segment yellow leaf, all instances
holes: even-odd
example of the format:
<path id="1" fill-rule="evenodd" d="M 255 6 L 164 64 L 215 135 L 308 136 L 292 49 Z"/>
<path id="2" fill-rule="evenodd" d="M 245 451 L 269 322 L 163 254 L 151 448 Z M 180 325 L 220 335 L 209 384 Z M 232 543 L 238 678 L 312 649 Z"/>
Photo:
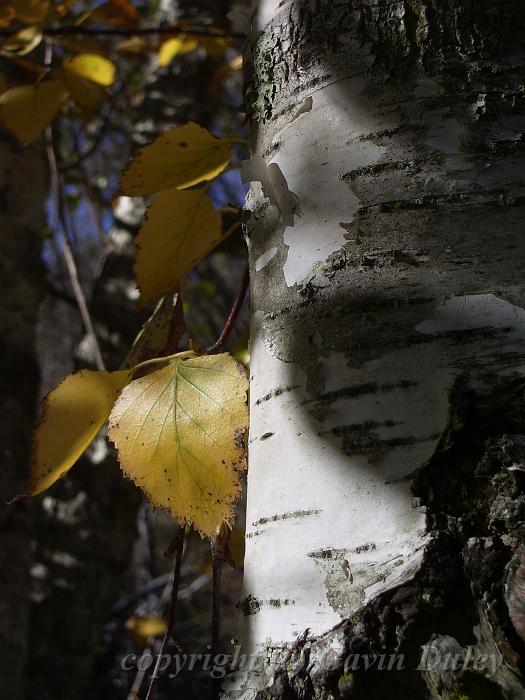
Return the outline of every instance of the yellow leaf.
<path id="1" fill-rule="evenodd" d="M 57 115 L 68 94 L 66 87 L 63 82 L 56 80 L 50 80 L 31 85 L 12 88 L 3 93 L 0 97 L 0 117 L 5 126 L 12 131 L 23 145 L 27 145 L 37 138 L 42 132 L 53 120 Z"/>
<path id="2" fill-rule="evenodd" d="M 215 58 L 220 58 L 226 51 L 230 43 L 228 37 L 211 37 L 199 36 L 199 43 L 207 52 L 210 57 Z"/>
<path id="3" fill-rule="evenodd" d="M 173 296 L 167 293 L 158 303 L 155 309 L 135 339 L 131 348 L 124 362 L 124 366 L 130 367 L 146 360 L 165 355 L 171 354 L 176 351 L 180 340 L 186 331 L 186 327 L 179 293 Z"/>
<path id="4" fill-rule="evenodd" d="M 50 4 L 49 0 L 12 0 L 11 4 L 13 5 L 16 14 L 16 18 L 22 22 L 28 24 L 36 24 L 42 22 L 46 17 L 50 8 Z"/>
<path id="5" fill-rule="evenodd" d="M 84 112 L 87 117 L 91 117 L 103 101 L 107 99 L 108 94 L 106 90 L 103 86 L 68 71 L 63 70 L 61 74 L 69 92 L 76 105 Z"/>
<path id="6" fill-rule="evenodd" d="M 240 490 L 238 470 L 245 468 L 243 434 L 247 427 L 247 408 L 246 403 L 247 381 L 244 369 L 228 354 L 196 356 L 189 352 L 174 356 L 166 367 L 131 382 L 123 391 L 110 416 L 109 436 L 117 448 L 122 469 L 144 492 L 154 505 L 167 508 L 180 523 L 191 523 L 204 535 L 211 537 L 222 522 L 232 523 L 233 503 Z"/>
<path id="7" fill-rule="evenodd" d="M 242 68 L 243 64 L 243 56 L 244 55 L 240 54 L 233 58 L 228 64 L 232 71 L 240 70 Z"/>
<path id="8" fill-rule="evenodd" d="M 145 196 L 172 187 L 184 189 L 213 178 L 220 174 L 226 167 L 231 158 L 231 146 L 229 141 L 216 138 L 209 131 L 190 121 L 188 124 L 168 130 L 149 145 L 139 150 L 131 162 L 123 172 L 121 180 L 121 194 L 132 196 Z"/>
<path id="9" fill-rule="evenodd" d="M 114 403 L 129 377 L 129 371 L 110 372 L 83 370 L 68 376 L 53 390 L 44 399 L 42 418 L 34 433 L 30 478 L 30 486 L 29 495 L 35 495 L 47 489 L 70 469 L 95 437 L 107 419 Z"/>
<path id="10" fill-rule="evenodd" d="M 133 636 L 140 645 L 144 645 L 150 637 L 154 637 L 165 634 L 167 630 L 167 624 L 163 617 L 150 617 L 142 618 L 133 616 L 126 623 L 126 628 Z"/>
<path id="11" fill-rule="evenodd" d="M 193 37 L 189 37 L 183 34 L 180 35 L 180 36 L 168 39 L 161 44 L 158 55 L 158 62 L 160 66 L 166 66 L 177 56 L 183 55 L 192 51 L 198 46 L 198 41 Z"/>
<path id="12" fill-rule="evenodd" d="M 0 48 L 2 53 L 10 55 L 24 56 L 29 53 L 41 43 L 43 36 L 42 30 L 36 26 L 32 26 L 24 29 L 11 36 L 3 42 Z"/>
<path id="13" fill-rule="evenodd" d="M 96 54 L 84 53 L 67 60 L 63 62 L 63 67 L 68 71 L 103 86 L 110 86 L 114 81 L 116 69 L 114 64 L 106 58 Z"/>
<path id="14" fill-rule="evenodd" d="M 134 36 L 136 37 L 131 37 L 118 43 L 115 47 L 116 50 L 122 53 L 136 54 L 138 55 L 151 52 L 151 48 L 150 44 L 144 39 L 140 37 Z"/>
<path id="15" fill-rule="evenodd" d="M 213 248 L 221 241 L 221 220 L 219 212 L 214 208 L 210 200 L 202 190 L 184 191 L 169 189 L 156 195 L 146 214 L 145 221 L 136 240 L 138 251 L 134 269 L 144 302 L 148 302 L 179 286 L 184 275 Z"/>
<path id="16" fill-rule="evenodd" d="M 243 566 L 245 551 L 245 537 L 246 533 L 244 527 L 238 526 L 233 528 L 228 544 L 229 549 L 236 566 L 240 568 Z"/>

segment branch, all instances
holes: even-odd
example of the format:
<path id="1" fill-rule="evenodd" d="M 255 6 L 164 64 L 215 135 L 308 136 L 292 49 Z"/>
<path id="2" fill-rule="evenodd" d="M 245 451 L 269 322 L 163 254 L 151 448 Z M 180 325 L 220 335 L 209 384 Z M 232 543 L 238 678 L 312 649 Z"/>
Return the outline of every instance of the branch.
<path id="1" fill-rule="evenodd" d="M 100 144 L 107 131 L 110 117 L 113 106 L 111 103 L 107 112 L 102 119 L 102 123 L 91 144 L 82 152 L 79 151 L 75 158 L 65 163 L 61 163 L 58 169 L 62 172 L 72 169 L 80 165 L 94 153 Z"/>
<path id="2" fill-rule="evenodd" d="M 67 222 L 65 214 L 64 194 L 58 170 L 53 141 L 52 127 L 47 127 L 46 132 L 46 149 L 50 171 L 53 191 L 61 227 L 60 241 L 63 255 L 73 291 L 83 322 L 86 331 L 92 342 L 97 369 L 104 370 L 105 366 L 95 333 L 93 324 L 83 290 L 79 280 L 78 271 L 72 250 L 67 239 Z"/>
<path id="3" fill-rule="evenodd" d="M 175 628 L 180 573 L 184 542 L 185 526 L 180 526 L 174 542 L 175 554 L 173 581 L 167 631 L 162 643 L 161 649 L 157 657 L 157 661 L 151 678 L 150 683 L 146 697 L 146 700 L 151 700 L 156 683 L 159 677 L 158 673 L 161 661 L 165 653 L 167 646 L 173 635 Z"/>
<path id="4" fill-rule="evenodd" d="M 215 658 L 218 650 L 220 635 L 221 601 L 221 587 L 222 567 L 224 562 L 228 562 L 235 569 L 235 564 L 229 548 L 229 542 L 231 531 L 229 527 L 226 523 L 222 523 L 211 543 L 213 580 L 212 578 L 212 621 L 210 654 L 211 658 Z M 219 698 L 219 689 L 220 683 L 212 682 L 212 693 L 215 698 Z"/>
<path id="5" fill-rule="evenodd" d="M 240 288 L 229 315 L 219 337 L 215 343 L 206 349 L 206 353 L 210 354 L 216 352 L 221 349 L 231 332 L 235 324 L 242 306 L 249 283 L 249 268 L 247 264 L 243 277 Z"/>
<path id="6" fill-rule="evenodd" d="M 211 37 L 239 38 L 246 39 L 245 34 L 237 32 L 228 32 L 218 29 L 203 27 L 193 27 L 187 28 L 165 26 L 155 27 L 131 28 L 121 28 L 115 27 L 107 28 L 85 27 L 81 25 L 77 26 L 68 26 L 52 28 L 53 27 L 43 28 L 42 31 L 45 36 L 78 35 L 91 36 L 95 35 L 102 36 L 122 36 L 127 37 L 149 35 L 160 35 L 164 34 L 176 36 L 181 34 Z M 20 29 L 2 29 L 0 32 L 0 37 L 9 37 L 18 33 Z"/>

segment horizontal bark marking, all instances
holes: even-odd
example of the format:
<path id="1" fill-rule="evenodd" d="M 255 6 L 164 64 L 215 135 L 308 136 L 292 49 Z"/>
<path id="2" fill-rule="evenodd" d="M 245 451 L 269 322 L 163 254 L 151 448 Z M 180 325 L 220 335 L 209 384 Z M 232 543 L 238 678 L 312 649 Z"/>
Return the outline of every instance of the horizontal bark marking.
<path id="1" fill-rule="evenodd" d="M 336 436 L 344 438 L 343 451 L 347 454 L 366 454 L 380 450 L 382 452 L 390 448 L 408 446 L 420 443 L 434 441 L 440 437 L 441 433 L 433 433 L 429 435 L 419 437 L 415 436 L 402 436 L 385 439 L 381 439 L 372 434 L 368 434 L 364 427 L 358 430 L 352 429 L 352 426 L 346 426 L 337 426 L 331 429 L 317 434 L 320 435 L 332 434 Z"/>
<path id="2" fill-rule="evenodd" d="M 358 432 L 369 431 L 382 427 L 394 427 L 403 423 L 401 421 L 387 420 L 381 422 L 368 420 L 361 423 L 357 423 L 335 426 L 329 429 L 320 431 L 315 434 L 320 437 L 329 434 L 333 434 L 340 435 L 343 430 L 350 432 L 354 431 Z"/>
<path id="3" fill-rule="evenodd" d="M 276 389 L 272 391 L 260 398 L 255 401 L 256 406 L 271 399 L 281 395 L 284 393 L 297 389 L 299 385 L 294 385 L 287 387 L 281 387 Z"/>
<path id="4" fill-rule="evenodd" d="M 406 160 L 402 161 L 398 161 L 382 162 L 374 165 L 359 167 L 340 176 L 343 181 L 353 181 L 363 176 L 374 176 L 384 172 L 402 170 L 406 170 L 420 164 L 423 160 Z"/>
<path id="5" fill-rule="evenodd" d="M 307 307 L 316 305 L 323 304 L 324 300 L 312 294 L 305 300 L 293 305 L 286 306 L 282 306 L 279 310 L 268 313 L 264 315 L 265 324 L 289 314 L 295 314 L 298 318 L 301 310 Z M 372 297 L 367 298 L 366 302 L 360 301 L 362 307 L 366 306 L 366 310 L 372 313 L 376 311 L 383 311 L 389 309 L 395 310 L 399 308 L 400 302 L 399 297 L 394 296 L 392 297 L 383 297 L 379 300 Z M 418 306 L 435 303 L 435 298 L 415 296 L 411 298 L 403 298 L 403 306 L 408 307 Z M 317 319 L 319 322 L 324 318 L 328 318 L 334 315 L 348 316 L 348 309 L 345 305 L 340 307 L 332 308 L 321 314 L 316 309 Z M 338 266 L 333 268 L 334 272 L 340 271 L 350 266 L 353 260 L 350 256 L 346 255 L 343 260 Z M 313 288 L 310 282 L 299 292 L 303 297 L 308 294 L 308 288 Z M 271 393 L 263 397 L 257 401 L 261 402 L 271 397 Z M 315 287 L 315 293 L 323 290 Z M 292 386 L 289 390 L 297 388 L 297 386 Z M 391 251 L 392 255 L 395 251 Z"/>
<path id="6" fill-rule="evenodd" d="M 359 208 L 356 214 L 357 217 L 366 217 L 374 213 L 394 213 L 400 211 L 430 209 L 437 209 L 441 207 L 482 205 L 493 204 L 499 206 L 503 203 L 507 206 L 522 206 L 525 202 L 525 196 L 512 197 L 501 190 L 495 191 L 461 192 L 437 194 L 411 198 L 383 201 Z"/>
<path id="7" fill-rule="evenodd" d="M 367 543 L 357 547 L 354 549 L 354 553 L 357 554 L 368 551 L 371 551 L 376 549 L 376 545 L 373 543 Z"/>
<path id="8" fill-rule="evenodd" d="M 318 401 L 331 403 L 341 399 L 358 397 L 366 394 L 383 393 L 388 393 L 397 389 L 407 389 L 411 387 L 417 386 L 417 383 L 409 380 L 403 380 L 399 382 L 390 384 L 390 383 L 379 384 L 372 382 L 348 387 L 344 387 L 335 391 L 325 392 L 321 394 L 315 399 L 310 399 L 304 402 L 305 404 Z"/>
<path id="9" fill-rule="evenodd" d="M 263 606 L 267 606 L 275 608 L 279 608 L 295 604 L 295 600 L 287 598 L 279 599 L 281 598 L 272 598 L 264 600 L 257 599 L 254 595 L 250 594 L 239 603 L 238 606 L 245 616 L 248 616 L 257 614 Z"/>
<path id="10" fill-rule="evenodd" d="M 312 509 L 310 510 L 299 510 L 262 518 L 258 520 L 253 522 L 252 525 L 254 527 L 272 522 L 291 519 L 301 519 L 305 517 L 316 515 L 320 514 L 321 511 L 317 509 Z"/>
<path id="11" fill-rule="evenodd" d="M 348 551 L 344 549 L 328 548 L 323 548 L 308 553 L 308 556 L 314 559 L 324 560 L 329 559 L 333 559 L 337 560 L 344 559 Z"/>

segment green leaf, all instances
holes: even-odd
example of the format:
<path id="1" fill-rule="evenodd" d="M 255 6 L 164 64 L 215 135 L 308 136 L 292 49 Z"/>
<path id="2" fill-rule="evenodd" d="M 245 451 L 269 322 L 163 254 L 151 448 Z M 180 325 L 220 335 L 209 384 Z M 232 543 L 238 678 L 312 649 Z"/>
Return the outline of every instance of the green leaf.
<path id="1" fill-rule="evenodd" d="M 247 381 L 244 369 L 228 354 L 197 356 L 189 352 L 176 355 L 166 367 L 131 382 L 123 391 L 110 416 L 109 433 L 118 450 L 122 469 L 144 492 L 154 505 L 166 507 L 180 523 L 191 523 L 205 536 L 212 537 L 223 521 L 230 523 L 233 518 L 233 503 L 240 490 L 238 471 L 245 467 L 243 436 L 247 426 L 247 408 L 246 403 Z"/>
<path id="2" fill-rule="evenodd" d="M 146 196 L 172 187 L 184 189 L 214 178 L 226 168 L 232 156 L 230 142 L 216 138 L 211 133 L 193 122 L 168 130 L 149 145 L 139 150 L 122 174 L 120 194 L 131 196 Z"/>

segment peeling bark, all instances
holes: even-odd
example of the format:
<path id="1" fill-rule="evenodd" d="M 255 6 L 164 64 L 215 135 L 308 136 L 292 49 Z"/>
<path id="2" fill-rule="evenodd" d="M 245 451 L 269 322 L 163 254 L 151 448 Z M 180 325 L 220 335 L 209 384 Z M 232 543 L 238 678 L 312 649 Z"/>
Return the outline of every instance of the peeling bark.
<path id="1" fill-rule="evenodd" d="M 232 679 L 226 696 L 246 698 L 437 697 L 525 698 L 523 679 L 523 480 L 525 296 L 521 277 L 525 261 L 523 237 L 525 107 L 521 69 L 525 56 L 522 9 L 519 2 L 387 2 L 310 0 L 277 2 L 262 0 L 255 9 L 245 106 L 253 123 L 254 153 L 278 165 L 301 208 L 294 227 L 287 226 L 256 183 L 251 188 L 247 219 L 252 271 L 252 389 L 244 615 L 239 641 L 258 661 L 253 672 Z M 423 661 L 447 654 L 463 659 L 456 671 Z M 375 664 L 363 669 L 363 655 L 375 654 Z"/>

